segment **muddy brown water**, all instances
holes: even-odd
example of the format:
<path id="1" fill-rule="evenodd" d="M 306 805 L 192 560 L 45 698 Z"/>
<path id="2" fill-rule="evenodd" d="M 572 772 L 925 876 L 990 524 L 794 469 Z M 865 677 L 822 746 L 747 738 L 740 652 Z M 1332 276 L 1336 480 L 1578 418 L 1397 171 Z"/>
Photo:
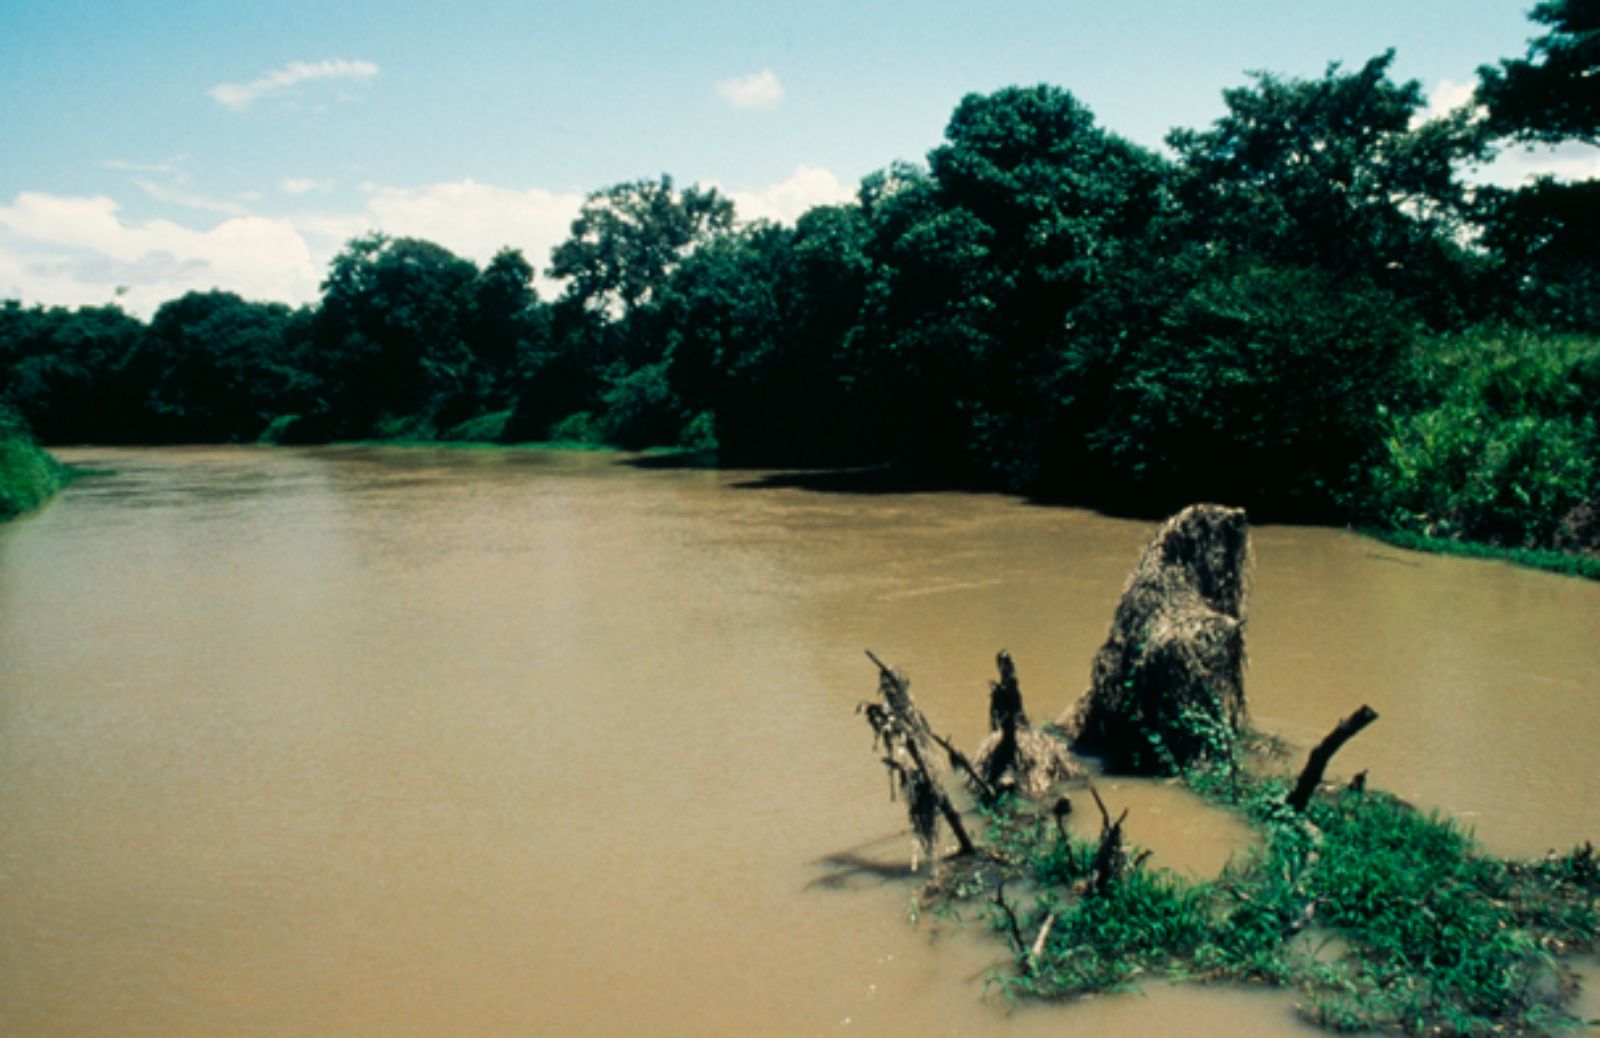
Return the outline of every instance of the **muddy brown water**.
<path id="1" fill-rule="evenodd" d="M 907 670 L 924 709 L 963 744 L 980 740 L 993 652 L 1010 649 L 1034 716 L 1051 717 L 1080 691 L 1123 580 L 1153 525 L 973 494 L 820 494 L 754 473 L 662 469 L 607 455 L 329 448 L 235 449 L 63 451 L 110 474 L 76 484 L 48 510 L 0 528 L 0 1033 L 11 1035 L 1047 1034 L 1288 1034 L 1298 1030 L 1287 996 L 1158 986 L 1069 1007 L 1010 1007 L 983 984 L 1004 955 L 983 933 L 907 919 L 909 841 L 854 705 L 875 687 L 866 647 Z M 1600 585 L 1487 563 L 1413 555 L 1331 529 L 1257 528 L 1247 683 L 1256 722 L 1304 748 L 1362 701 L 1382 714 L 1333 767 L 1464 818 L 1492 851 L 1529 856 L 1600 835 Z M 1171 868 L 1217 869 L 1243 835 L 1169 786 L 1108 782 L 1110 802 L 1130 806 L 1129 833 Z"/>

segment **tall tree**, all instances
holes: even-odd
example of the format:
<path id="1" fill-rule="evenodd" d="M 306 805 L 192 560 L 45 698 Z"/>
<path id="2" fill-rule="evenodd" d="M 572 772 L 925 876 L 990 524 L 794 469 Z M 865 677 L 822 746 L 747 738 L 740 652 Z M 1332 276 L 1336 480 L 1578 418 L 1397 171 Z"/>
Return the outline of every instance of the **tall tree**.
<path id="1" fill-rule="evenodd" d="M 964 461 L 989 474 L 999 470 L 1018 483 L 1028 479 L 1012 462 L 1035 449 L 1031 441 L 1055 400 L 1046 388 L 1056 367 L 1072 313 L 1105 274 L 1125 260 L 1161 206 L 1164 165 L 1158 157 L 1099 127 L 1085 105 L 1060 88 L 1043 85 L 966 96 L 950 118 L 945 143 L 930 152 L 927 172 L 903 166 L 866 180 L 860 198 L 872 234 L 867 252 L 877 274 L 866 301 L 867 326 L 859 340 L 864 379 L 877 385 L 881 410 L 909 433 L 901 453 L 939 465 Z"/>
<path id="2" fill-rule="evenodd" d="M 1494 260 L 1502 306 L 1515 312 L 1519 319 L 1556 328 L 1600 331 L 1600 216 L 1600 178 L 1570 183 L 1544 177 L 1515 189 L 1488 187 L 1478 193 L 1476 214 L 1482 228 L 1482 242 Z M 1544 0 L 1529 15 L 1548 31 L 1531 41 L 1526 56 L 1479 68 L 1478 97 L 1487 111 L 1486 128 L 1499 139 L 1529 144 L 1577 142 L 1600 147 L 1600 0 Z"/>
<path id="3" fill-rule="evenodd" d="M 276 414 L 299 410 L 309 377 L 291 367 L 284 334 L 293 311 L 281 303 L 250 303 L 230 291 L 191 292 L 158 308 L 125 377 L 142 388 L 150 438 L 172 441 L 209 442 L 255 438 Z"/>
<path id="4" fill-rule="evenodd" d="M 1186 234 L 1280 266 L 1315 267 L 1338 276 L 1356 276 L 1418 299 L 1433 297 L 1439 320 L 1451 321 L 1464 290 L 1464 255 L 1454 239 L 1465 205 L 1464 190 L 1456 174 L 1459 161 L 1481 151 L 1481 137 L 1465 114 L 1418 125 L 1424 101 L 1418 82 L 1395 83 L 1389 76 L 1392 50 L 1349 72 L 1332 63 L 1320 79 L 1301 81 L 1258 72 L 1252 85 L 1223 92 L 1228 112 L 1207 130 L 1174 130 L 1167 139 L 1182 160 L 1178 194 L 1190 223 Z"/>
<path id="5" fill-rule="evenodd" d="M 460 420 L 476 398 L 472 357 L 464 338 L 478 272 L 476 266 L 432 242 L 374 234 L 353 240 L 331 262 L 315 330 L 319 371 L 328 397 L 326 403 L 333 430 L 342 435 L 366 435 L 380 416 L 444 423 Z"/>
<path id="6" fill-rule="evenodd" d="M 518 383 L 549 349 L 550 318 L 533 285 L 534 269 L 519 250 L 506 248 L 497 253 L 473 283 L 465 339 L 480 373 L 486 406 L 497 408 L 505 405 Z"/>
<path id="7" fill-rule="evenodd" d="M 690 187 L 677 191 L 670 176 L 664 175 L 658 180 L 643 180 L 618 184 L 589 195 L 571 226 L 569 237 L 552 252 L 551 277 L 570 280 L 564 297 L 580 302 L 586 309 L 610 312 L 625 318 L 660 292 L 672 270 L 697 244 L 714 234 L 731 228 L 735 214 L 732 202 L 712 188 Z"/>
<path id="8" fill-rule="evenodd" d="M 144 324 L 114 305 L 72 309 L 57 307 L 24 307 L 13 299 L 0 304 L 0 397 L 8 397 L 43 442 L 124 442 L 141 438 L 138 393 L 128 389 L 125 368 L 144 334 Z"/>

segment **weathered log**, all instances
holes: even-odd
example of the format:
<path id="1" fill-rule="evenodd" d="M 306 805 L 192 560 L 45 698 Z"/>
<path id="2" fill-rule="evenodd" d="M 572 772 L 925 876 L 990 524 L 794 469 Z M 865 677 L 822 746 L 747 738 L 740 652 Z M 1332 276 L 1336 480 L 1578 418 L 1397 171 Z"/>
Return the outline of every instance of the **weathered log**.
<path id="1" fill-rule="evenodd" d="M 1302 813 L 1306 810 L 1311 797 L 1321 783 L 1327 766 L 1332 758 L 1345 743 L 1378 718 L 1378 714 L 1368 705 L 1362 705 L 1357 711 L 1340 721 L 1335 727 L 1311 752 L 1294 788 L 1284 802 L 1297 812 Z"/>

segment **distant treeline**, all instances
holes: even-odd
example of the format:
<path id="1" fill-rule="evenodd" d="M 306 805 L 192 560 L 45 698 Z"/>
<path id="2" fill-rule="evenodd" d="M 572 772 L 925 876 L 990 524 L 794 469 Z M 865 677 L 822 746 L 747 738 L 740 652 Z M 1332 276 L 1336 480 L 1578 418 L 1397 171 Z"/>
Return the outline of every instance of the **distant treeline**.
<path id="1" fill-rule="evenodd" d="M 1525 57 L 1480 69 L 1479 107 L 1425 121 L 1421 86 L 1391 79 L 1392 53 L 1306 81 L 1261 74 L 1225 94 L 1227 113 L 1207 129 L 1172 131 L 1166 156 L 1106 131 L 1071 93 L 1044 84 L 963 98 L 924 165 L 898 164 L 864 178 L 855 203 L 814 208 L 792 226 L 738 223 L 727 197 L 661 176 L 592 193 L 550 263 L 561 294 L 541 300 L 527 259 L 508 248 L 482 268 L 428 241 L 370 236 L 353 240 L 331 263 L 319 304 L 296 309 L 208 291 L 165 303 L 147 324 L 114 307 L 0 307 L 0 390 L 45 442 L 324 442 L 338 439 L 567 440 L 716 450 L 725 465 L 890 464 L 918 476 L 1121 508 L 1155 509 L 1201 498 L 1244 504 L 1269 514 L 1340 518 L 1511 544 L 1600 546 L 1600 181 L 1468 188 L 1461 170 L 1522 142 L 1596 141 L 1600 128 L 1600 3 L 1557 0 L 1534 9 L 1543 32 Z"/>

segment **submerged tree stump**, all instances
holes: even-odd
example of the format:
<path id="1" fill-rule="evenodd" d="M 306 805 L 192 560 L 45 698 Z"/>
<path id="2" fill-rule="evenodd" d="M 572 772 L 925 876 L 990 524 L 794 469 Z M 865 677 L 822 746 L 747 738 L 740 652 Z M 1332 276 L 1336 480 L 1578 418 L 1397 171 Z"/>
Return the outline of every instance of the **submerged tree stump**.
<path id="1" fill-rule="evenodd" d="M 1109 769 L 1141 773 L 1171 773 L 1217 751 L 1219 742 L 1228 742 L 1245 721 L 1244 664 L 1244 604 L 1249 553 L 1247 522 L 1243 510 L 1208 504 L 1190 506 L 1166 521 L 1147 545 L 1121 596 L 1107 639 L 1093 660 L 1091 688 L 1057 722 L 1076 747 L 1103 756 Z"/>
<path id="2" fill-rule="evenodd" d="M 1009 788 L 1035 799 L 1045 797 L 1057 781 L 1081 776 L 1084 770 L 1073 758 L 1066 743 L 1054 735 L 1034 729 L 1026 715 L 1013 661 L 1007 652 L 1001 650 L 996 659 L 1001 680 L 991 683 L 990 710 L 990 733 L 974 754 L 973 765 L 985 783 L 996 789 Z"/>
<path id="3" fill-rule="evenodd" d="M 935 734 L 910 695 L 910 681 L 902 671 L 888 667 L 869 650 L 867 654 L 879 669 L 879 702 L 862 702 L 856 710 L 865 715 L 874 732 L 874 745 L 883 751 L 882 762 L 889 773 L 891 798 L 898 792 L 905 799 L 912 828 L 925 855 L 937 863 L 937 824 L 941 817 L 958 842 L 957 855 L 971 855 L 976 850 L 959 813 L 948 796 L 930 760 L 929 742 L 946 743 Z"/>

